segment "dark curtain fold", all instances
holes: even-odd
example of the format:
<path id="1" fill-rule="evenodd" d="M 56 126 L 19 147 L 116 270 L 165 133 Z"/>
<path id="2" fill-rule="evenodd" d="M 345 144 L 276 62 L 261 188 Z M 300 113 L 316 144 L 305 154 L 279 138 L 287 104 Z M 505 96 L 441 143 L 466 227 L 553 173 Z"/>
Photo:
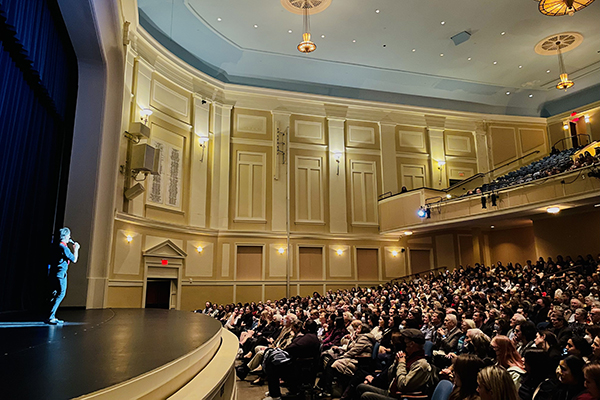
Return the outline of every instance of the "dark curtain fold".
<path id="1" fill-rule="evenodd" d="M 77 70 L 76 59 L 56 4 L 49 0 L 0 0 L 0 258 L 0 311 L 26 311 L 41 310 L 45 307 L 47 267 L 48 262 L 47 253 L 53 233 L 62 222 L 68 165 L 71 145 L 77 85 Z"/>

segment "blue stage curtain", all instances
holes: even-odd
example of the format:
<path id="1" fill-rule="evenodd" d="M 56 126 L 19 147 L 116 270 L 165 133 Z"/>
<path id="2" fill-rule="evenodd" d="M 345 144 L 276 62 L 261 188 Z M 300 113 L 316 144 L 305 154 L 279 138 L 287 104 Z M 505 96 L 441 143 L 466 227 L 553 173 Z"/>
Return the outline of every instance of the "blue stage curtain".
<path id="1" fill-rule="evenodd" d="M 53 233 L 62 223 L 73 126 L 77 84 L 77 72 L 76 59 L 57 6 L 54 0 L 0 0 L 0 115 L 0 261 L 0 312 L 11 311 L 43 310 L 45 306 L 48 251 Z"/>

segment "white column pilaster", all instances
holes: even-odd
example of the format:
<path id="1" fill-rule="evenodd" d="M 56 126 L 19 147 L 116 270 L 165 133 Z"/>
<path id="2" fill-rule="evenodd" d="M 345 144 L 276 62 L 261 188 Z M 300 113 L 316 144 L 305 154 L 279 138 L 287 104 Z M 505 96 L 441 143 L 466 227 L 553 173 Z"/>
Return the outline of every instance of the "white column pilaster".
<path id="1" fill-rule="evenodd" d="M 346 161 L 344 135 L 344 119 L 338 119 L 328 118 L 329 146 L 329 201 L 330 233 L 348 233 L 347 214 L 346 175 Z M 336 153 L 341 154 L 339 161 L 339 170 L 336 158 Z"/>
<path id="2" fill-rule="evenodd" d="M 209 116 L 210 104 L 199 97 L 194 96 L 193 105 L 194 109 L 193 118 L 193 131 L 191 137 L 190 184 L 189 197 L 189 225 L 198 227 L 205 228 L 207 224 L 207 205 L 208 169 L 210 149 L 214 146 L 214 137 L 209 136 Z M 208 138 L 210 139 L 202 144 L 199 138 Z"/>
<path id="3" fill-rule="evenodd" d="M 224 230 L 228 229 L 229 217 L 228 219 L 229 203 L 230 141 L 231 111 L 233 106 L 213 103 L 214 113 L 213 112 L 214 124 L 214 141 L 211 183 L 211 196 L 210 213 L 211 217 L 210 224 L 211 228 L 216 229 Z"/>
<path id="4" fill-rule="evenodd" d="M 275 232 L 285 232 L 287 228 L 286 223 L 287 216 L 286 212 L 287 180 L 287 169 L 286 165 L 289 161 L 289 137 L 290 113 L 272 112 L 273 140 L 272 190 L 272 230 Z M 280 133 L 279 137 L 280 141 L 285 143 L 279 145 L 279 149 L 286 153 L 283 155 L 277 153 L 277 135 L 278 129 Z M 283 163 L 284 159 L 286 164 Z"/>
<path id="5" fill-rule="evenodd" d="M 397 166 L 396 149 L 395 126 L 394 124 L 386 124 L 380 123 L 380 130 L 381 156 L 382 180 L 382 193 L 390 192 L 393 194 L 398 193 L 398 185 Z"/>

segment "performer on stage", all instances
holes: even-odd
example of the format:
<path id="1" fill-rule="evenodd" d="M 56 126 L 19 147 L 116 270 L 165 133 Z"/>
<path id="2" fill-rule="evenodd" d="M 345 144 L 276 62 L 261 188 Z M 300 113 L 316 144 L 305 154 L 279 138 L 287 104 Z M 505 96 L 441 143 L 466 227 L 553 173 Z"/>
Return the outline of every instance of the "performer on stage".
<path id="1" fill-rule="evenodd" d="M 54 247 L 54 251 L 52 263 L 49 272 L 50 294 L 50 302 L 51 310 L 49 318 L 45 322 L 49 324 L 54 325 L 63 323 L 64 321 L 57 319 L 55 315 L 58 308 L 66 293 L 67 285 L 67 271 L 70 262 L 77 263 L 80 244 L 71 240 L 71 233 L 69 228 L 65 227 L 59 230 L 60 240 L 59 244 Z M 68 243 L 72 243 L 73 247 L 73 252 L 68 248 Z"/>

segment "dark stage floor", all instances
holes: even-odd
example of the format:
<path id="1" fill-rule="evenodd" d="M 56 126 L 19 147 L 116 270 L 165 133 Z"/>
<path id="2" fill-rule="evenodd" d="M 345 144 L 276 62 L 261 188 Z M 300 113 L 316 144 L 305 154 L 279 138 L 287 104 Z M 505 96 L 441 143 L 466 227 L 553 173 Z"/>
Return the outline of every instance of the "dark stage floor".
<path id="1" fill-rule="evenodd" d="M 37 321 L 27 321 L 26 317 L 13 317 L 9 322 L 5 317 L 0 323 L 0 399 L 66 399 L 81 396 L 119 383 L 153 370 L 194 350 L 214 336 L 221 328 L 221 324 L 212 318 L 189 312 L 171 310 L 133 309 L 106 309 L 102 310 L 59 310 L 59 318 L 66 320 L 64 325 L 51 326 Z"/>

